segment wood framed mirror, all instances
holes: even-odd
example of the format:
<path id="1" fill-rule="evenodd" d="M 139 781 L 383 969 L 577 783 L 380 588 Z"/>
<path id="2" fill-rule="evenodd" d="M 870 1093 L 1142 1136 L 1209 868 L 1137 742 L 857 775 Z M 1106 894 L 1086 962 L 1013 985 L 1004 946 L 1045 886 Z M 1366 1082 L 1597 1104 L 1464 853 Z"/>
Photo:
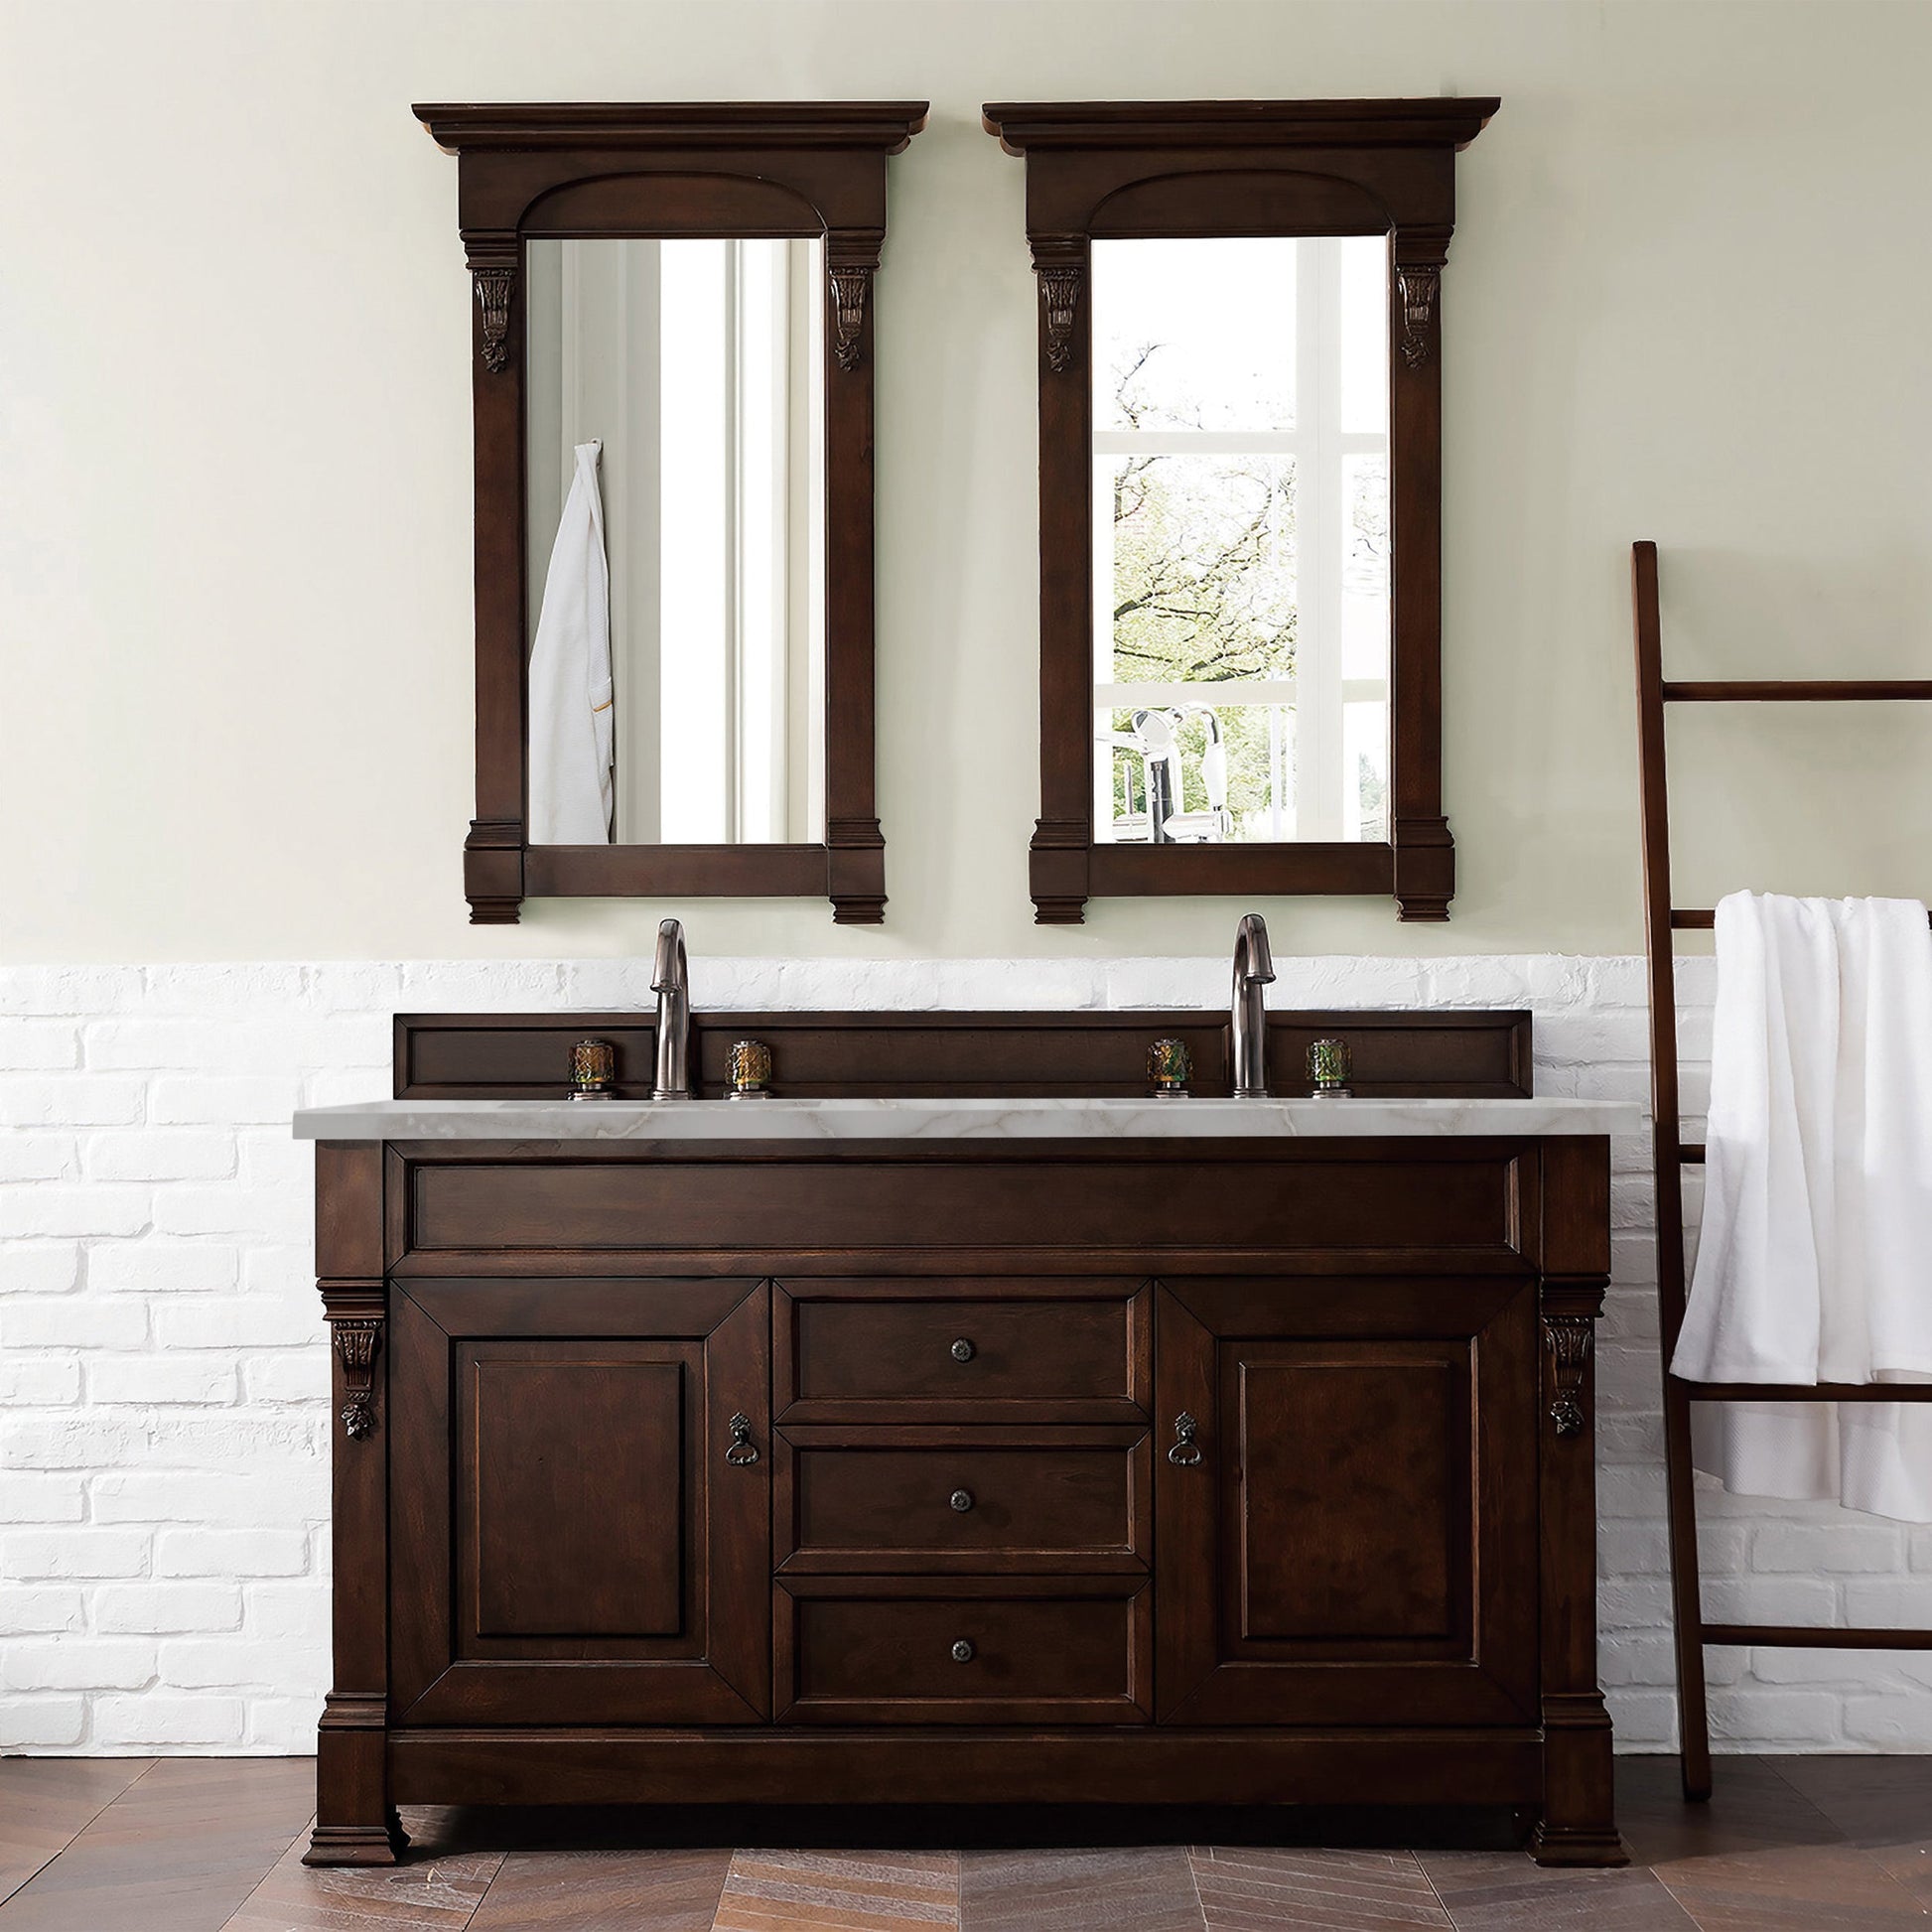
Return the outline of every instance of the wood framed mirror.
<path id="1" fill-rule="evenodd" d="M 1027 165 L 1027 227 L 1038 281 L 1041 808 L 1030 855 L 1036 921 L 1080 922 L 1090 896 L 1392 893 L 1404 920 L 1446 920 L 1455 876 L 1441 783 L 1441 279 L 1453 223 L 1453 159 L 1499 107 L 1495 98 L 1407 100 L 988 104 L 984 126 Z"/>
<path id="2" fill-rule="evenodd" d="M 886 899 L 883 839 L 875 806 L 872 292 L 886 226 L 887 163 L 924 125 L 925 103 L 426 105 L 413 110 L 459 167 L 459 224 L 472 273 L 476 502 L 477 810 L 464 851 L 472 922 L 514 922 L 527 896 L 828 897 L 839 923 L 880 923 Z"/>

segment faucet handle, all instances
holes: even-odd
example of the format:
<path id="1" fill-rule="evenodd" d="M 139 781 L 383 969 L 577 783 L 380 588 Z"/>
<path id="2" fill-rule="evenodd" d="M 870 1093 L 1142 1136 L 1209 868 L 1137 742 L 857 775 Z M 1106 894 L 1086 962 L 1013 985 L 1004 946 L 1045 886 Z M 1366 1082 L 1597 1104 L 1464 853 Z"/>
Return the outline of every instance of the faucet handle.
<path id="1" fill-rule="evenodd" d="M 1307 1050 L 1306 1065 L 1314 1098 L 1351 1098 L 1352 1051 L 1347 1040 L 1339 1037 L 1324 1037 L 1312 1040 Z"/>
<path id="2" fill-rule="evenodd" d="M 589 1037 L 576 1041 L 571 1050 L 571 1100 L 600 1100 L 613 1098 L 616 1080 L 617 1058 L 614 1042 L 601 1038 Z"/>
<path id="3" fill-rule="evenodd" d="M 1186 1043 L 1178 1037 L 1165 1037 L 1154 1040 L 1149 1050 L 1148 1065 L 1152 1091 L 1156 1097 L 1186 1097 L 1192 1072 L 1192 1058 Z"/>

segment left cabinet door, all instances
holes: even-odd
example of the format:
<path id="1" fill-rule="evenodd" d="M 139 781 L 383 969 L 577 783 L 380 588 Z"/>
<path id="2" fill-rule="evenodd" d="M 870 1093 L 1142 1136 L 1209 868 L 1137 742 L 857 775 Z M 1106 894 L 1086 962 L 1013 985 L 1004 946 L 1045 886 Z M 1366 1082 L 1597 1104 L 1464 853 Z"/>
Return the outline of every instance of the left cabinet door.
<path id="1" fill-rule="evenodd" d="M 639 1280 L 413 1281 L 392 1287 L 390 1331 L 391 1723 L 398 1725 L 708 1725 L 763 1722 L 769 1714 L 769 1583 L 768 1292 L 761 1282 Z"/>

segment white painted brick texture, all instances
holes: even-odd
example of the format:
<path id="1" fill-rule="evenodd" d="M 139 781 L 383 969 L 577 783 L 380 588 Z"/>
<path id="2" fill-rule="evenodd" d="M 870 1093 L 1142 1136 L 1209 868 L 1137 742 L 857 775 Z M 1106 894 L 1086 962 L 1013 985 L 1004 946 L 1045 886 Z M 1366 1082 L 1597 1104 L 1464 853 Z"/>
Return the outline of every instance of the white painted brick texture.
<path id="1" fill-rule="evenodd" d="M 22 968 L 0 971 L 0 1750 L 274 1752 L 309 1750 L 328 1673 L 328 1358 L 311 1258 L 311 1153 L 286 1133 L 292 1108 L 385 1093 L 394 1011 L 648 1008 L 648 961 Z M 1624 1749 L 1659 1749 L 1674 1741 L 1647 1142 L 1635 1137 L 1614 1147 L 1614 1283 L 1598 1337 L 1602 1673 Z M 1292 959 L 1278 954 L 1277 1006 L 1528 1006 L 1536 1016 L 1538 1091 L 1642 1100 L 1647 1091 L 1642 963 L 1626 958 Z M 1730 1498 L 1707 1484 L 1701 1494 L 1707 1608 L 1743 1619 L 1932 1623 L 1932 1533 L 1814 1504 Z M 695 959 L 694 999 L 710 1008 L 1220 1007 L 1227 965 L 1221 958 L 916 962 Z M 1879 1653 L 1711 1652 L 1712 1723 L 1724 1748 L 1932 1750 L 1932 1660 Z M 1705 1050 L 1714 981 L 1709 960 L 1681 961 L 1685 1050 Z M 1703 1106 L 1705 1070 L 1689 1064 L 1686 1106 Z"/>

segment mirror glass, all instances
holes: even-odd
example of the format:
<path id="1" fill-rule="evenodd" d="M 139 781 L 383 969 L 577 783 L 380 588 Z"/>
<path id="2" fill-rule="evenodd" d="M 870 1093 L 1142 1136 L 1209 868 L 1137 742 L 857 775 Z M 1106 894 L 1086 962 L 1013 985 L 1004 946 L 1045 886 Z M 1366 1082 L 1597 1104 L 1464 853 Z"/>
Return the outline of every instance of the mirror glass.
<path id="1" fill-rule="evenodd" d="M 1388 240 L 1383 236 L 1095 240 L 1092 244 L 1095 839 L 1118 844 L 1387 840 L 1388 834 L 1390 613 Z"/>
<path id="2" fill-rule="evenodd" d="M 824 487 L 822 241 L 815 239 L 591 239 L 526 243 L 529 842 L 537 845 L 813 843 L 823 835 Z"/>

